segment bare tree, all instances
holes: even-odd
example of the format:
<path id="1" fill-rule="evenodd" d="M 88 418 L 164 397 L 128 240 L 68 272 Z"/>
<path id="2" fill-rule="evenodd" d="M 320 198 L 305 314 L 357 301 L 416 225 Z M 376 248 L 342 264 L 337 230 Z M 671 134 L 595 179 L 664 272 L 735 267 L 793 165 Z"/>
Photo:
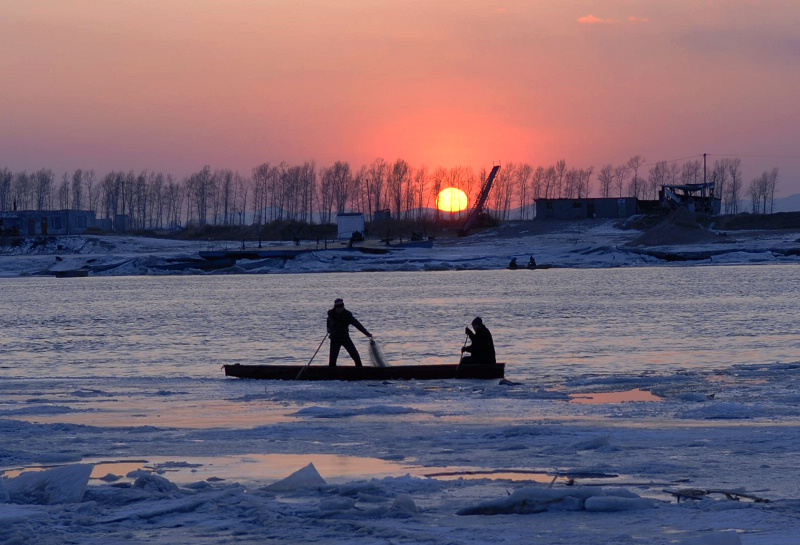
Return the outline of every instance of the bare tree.
<path id="1" fill-rule="evenodd" d="M 58 186 L 57 191 L 57 198 L 58 208 L 62 210 L 69 208 L 70 186 L 70 178 L 68 173 L 64 172 L 62 176 L 61 182 Z"/>
<path id="2" fill-rule="evenodd" d="M 423 219 L 426 215 L 427 202 L 425 202 L 426 188 L 428 181 L 427 169 L 424 165 L 415 171 L 413 183 L 413 207 L 417 210 L 417 219 Z"/>
<path id="3" fill-rule="evenodd" d="M 215 195 L 214 216 L 214 223 L 217 224 L 221 215 L 221 223 L 226 226 L 231 224 L 232 202 L 234 195 L 234 172 L 230 169 L 220 169 L 215 172 L 218 190 Z"/>
<path id="4" fill-rule="evenodd" d="M 711 175 L 711 180 L 714 184 L 714 191 L 715 195 L 721 198 L 725 195 L 726 187 L 729 176 L 729 170 L 727 166 L 728 160 L 727 158 L 722 158 L 724 159 L 715 161 Z"/>
<path id="5" fill-rule="evenodd" d="M 566 172 L 566 165 L 565 160 L 562 159 L 557 162 L 555 166 L 554 191 L 554 198 L 559 198 L 563 196 L 563 190 L 564 180 Z"/>
<path id="6" fill-rule="evenodd" d="M 737 158 L 729 159 L 727 166 L 730 178 L 730 182 L 724 195 L 726 203 L 726 213 L 731 214 L 737 214 L 739 211 L 739 202 L 741 198 L 742 186 L 742 172 L 741 159 Z"/>
<path id="7" fill-rule="evenodd" d="M 233 199 L 233 209 L 234 217 L 238 216 L 238 225 L 243 226 L 246 221 L 247 205 L 249 188 L 251 184 L 250 180 L 242 176 L 237 171 L 235 174 L 235 195 Z"/>
<path id="8" fill-rule="evenodd" d="M 151 173 L 148 179 L 148 208 L 150 212 L 149 228 L 163 228 L 164 211 L 165 207 L 164 182 L 165 178 L 164 173 Z"/>
<path id="9" fill-rule="evenodd" d="M 628 187 L 629 191 L 628 190 L 629 195 L 638 198 L 644 194 L 644 180 L 641 180 L 638 176 L 638 170 L 646 160 L 641 155 L 637 155 L 628 160 L 627 167 L 634 173 Z"/>
<path id="10" fill-rule="evenodd" d="M 569 199 L 576 199 L 579 191 L 580 180 L 579 169 L 575 168 L 569 168 L 564 174 L 563 179 L 562 192 L 561 197 Z"/>
<path id="11" fill-rule="evenodd" d="M 187 181 L 186 188 L 191 201 L 188 205 L 188 210 L 193 210 L 197 215 L 197 222 L 201 227 L 207 224 L 209 205 L 214 188 L 213 181 L 213 177 L 210 166 L 206 165 L 199 171 L 191 175 Z"/>
<path id="12" fill-rule="evenodd" d="M 500 219 L 506 220 L 510 205 L 513 188 L 513 180 L 517 166 L 513 163 L 507 163 L 499 172 L 495 178 L 493 187 L 490 196 L 491 206 L 497 213 Z M 481 177 L 484 179 L 489 175 L 482 173 Z"/>
<path id="13" fill-rule="evenodd" d="M 580 169 L 579 174 L 579 181 L 577 198 L 588 198 L 591 193 L 591 177 L 594 171 L 594 167 L 592 166 L 585 169 Z"/>
<path id="14" fill-rule="evenodd" d="M 12 194 L 12 189 L 13 173 L 7 168 L 3 168 L 0 172 L 0 211 L 5 211 L 10 210 L 13 205 Z"/>
<path id="15" fill-rule="evenodd" d="M 101 183 L 102 198 L 105 217 L 113 220 L 117 215 L 119 210 L 121 187 L 122 181 L 124 177 L 124 173 L 111 171 L 105 175 Z"/>
<path id="16" fill-rule="evenodd" d="M 702 170 L 702 163 L 699 159 L 695 161 L 688 161 L 682 165 L 681 174 L 681 184 L 695 184 L 700 183 Z"/>
<path id="17" fill-rule="evenodd" d="M 72 192 L 71 207 L 73 209 L 79 210 L 82 208 L 83 196 L 83 173 L 81 169 L 77 169 L 73 174 L 71 192 Z"/>
<path id="18" fill-rule="evenodd" d="M 335 201 L 335 175 L 333 171 L 333 167 L 329 167 L 321 170 L 320 198 L 321 210 L 321 223 L 326 224 L 331 223 L 333 206 Z"/>
<path id="19" fill-rule="evenodd" d="M 448 177 L 448 173 L 446 169 L 442 167 L 438 167 L 434 172 L 432 176 L 431 191 L 434 200 L 435 208 L 435 221 L 439 221 L 439 194 L 444 189 L 444 185 L 447 183 Z"/>
<path id="20" fill-rule="evenodd" d="M 147 171 L 142 171 L 135 179 L 134 191 L 132 195 L 133 199 L 133 204 L 131 207 L 133 225 L 139 228 L 144 228 L 147 222 L 149 213 L 147 193 L 148 193 L 148 175 Z"/>
<path id="21" fill-rule="evenodd" d="M 370 204 L 368 196 L 369 176 L 367 165 L 362 165 L 357 172 L 353 175 L 353 200 L 356 204 L 356 208 L 359 212 L 363 212 L 366 218 L 369 218 L 370 210 Z"/>
<path id="22" fill-rule="evenodd" d="M 659 191 L 659 187 L 663 185 L 667 185 L 668 167 L 667 163 L 664 160 L 655 164 L 650 170 L 648 176 L 648 188 L 652 199 L 656 199 Z"/>
<path id="23" fill-rule="evenodd" d="M 375 211 L 383 210 L 385 207 L 385 189 L 388 176 L 389 167 L 385 160 L 381 158 L 376 158 L 368 169 L 368 175 L 366 181 L 367 187 L 366 187 L 368 202 L 368 211 L 371 219 Z"/>
<path id="24" fill-rule="evenodd" d="M 776 167 L 771 170 L 764 173 L 766 183 L 767 187 L 767 197 L 769 200 L 769 210 L 772 214 L 774 210 L 774 203 L 775 191 L 778 181 L 779 171 L 777 167 Z"/>
<path id="25" fill-rule="evenodd" d="M 51 194 L 54 177 L 52 170 L 46 169 L 41 169 L 33 174 L 33 178 L 35 195 L 36 210 L 40 211 L 50 209 L 52 198 Z"/>
<path id="26" fill-rule="evenodd" d="M 543 197 L 543 191 L 546 199 L 547 199 L 545 189 L 546 172 L 543 166 L 538 166 L 534 172 L 531 182 L 531 188 L 533 195 L 533 200 L 535 201 Z"/>
<path id="27" fill-rule="evenodd" d="M 625 165 L 620 165 L 614 168 L 614 186 L 620 198 L 623 196 L 623 190 L 625 186 L 625 182 L 630 172 L 630 169 L 627 164 L 623 164 Z"/>
<path id="28" fill-rule="evenodd" d="M 388 179 L 388 187 L 393 211 L 399 218 L 402 210 L 404 192 L 410 178 L 411 172 L 410 165 L 404 160 L 398 159 L 391 168 Z"/>
<path id="29" fill-rule="evenodd" d="M 485 169 L 481 177 L 481 180 L 477 179 L 470 167 L 465 167 L 460 166 L 449 169 L 448 174 L 448 180 L 446 184 L 447 187 L 453 187 L 461 190 L 467 195 L 470 206 L 477 202 L 481 188 L 480 181 L 486 178 L 486 174 Z M 458 211 L 459 218 L 463 216 L 464 211 Z"/>
<path id="30" fill-rule="evenodd" d="M 601 198 L 609 198 L 614 180 L 614 168 L 610 163 L 602 167 L 598 175 L 598 180 L 601 185 Z"/>
<path id="31" fill-rule="evenodd" d="M 556 190 L 557 176 L 556 168 L 553 166 L 549 166 L 544 172 L 543 181 L 544 197 L 545 199 L 558 198 L 559 194 Z"/>
<path id="32" fill-rule="evenodd" d="M 183 208 L 183 198 L 186 193 L 179 182 L 171 174 L 166 177 L 166 190 L 167 224 L 169 228 L 175 229 L 181 227 L 181 211 Z"/>
<path id="33" fill-rule="evenodd" d="M 16 209 L 23 210 L 31 208 L 31 203 L 34 202 L 33 196 L 32 179 L 25 171 L 21 171 L 14 174 L 12 181 L 11 192 L 12 210 Z"/>
<path id="34" fill-rule="evenodd" d="M 628 196 L 633 197 L 637 199 L 643 198 L 643 194 L 645 190 L 645 181 L 636 175 L 633 175 L 628 185 Z"/>
<path id="35" fill-rule="evenodd" d="M 270 179 L 274 176 L 277 169 L 268 163 L 263 163 L 253 169 L 252 175 L 254 207 L 254 222 L 259 225 L 267 221 L 267 208 L 269 200 L 270 184 Z"/>
<path id="36" fill-rule="evenodd" d="M 342 161 L 337 161 L 329 171 L 331 177 L 334 200 L 337 214 L 345 213 L 349 202 L 352 185 L 352 175 L 349 163 Z"/>
<path id="37" fill-rule="evenodd" d="M 533 178 L 533 168 L 527 163 L 518 164 L 514 177 L 516 185 L 518 201 L 520 210 L 520 219 L 528 219 L 529 215 L 529 187 Z"/>
<path id="38" fill-rule="evenodd" d="M 83 172 L 83 182 L 85 187 L 85 191 L 87 204 L 87 209 L 95 211 L 97 213 L 99 209 L 99 200 L 100 192 L 96 186 L 97 180 L 95 170 L 91 169 Z"/>
<path id="39" fill-rule="evenodd" d="M 301 221 L 307 221 L 313 224 L 314 198 L 316 191 L 317 177 L 315 163 L 306 161 L 300 169 L 299 175 L 301 202 Z"/>
<path id="40" fill-rule="evenodd" d="M 751 198 L 752 211 L 755 215 L 761 212 L 763 199 L 765 190 L 764 177 L 762 176 L 752 180 L 749 189 L 750 198 Z"/>

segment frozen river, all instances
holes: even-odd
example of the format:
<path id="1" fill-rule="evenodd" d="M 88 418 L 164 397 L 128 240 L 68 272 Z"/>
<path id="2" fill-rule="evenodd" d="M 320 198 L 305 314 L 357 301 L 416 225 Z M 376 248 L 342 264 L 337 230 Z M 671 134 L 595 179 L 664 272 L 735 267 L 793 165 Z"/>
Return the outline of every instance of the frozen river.
<path id="1" fill-rule="evenodd" d="M 795 264 L 722 266 L 374 273 L 0 279 L 0 471 L 13 503 L 4 504 L 0 486 L 0 541 L 19 543 L 350 543 L 516 543 L 789 544 L 800 530 L 800 453 L 800 325 L 796 319 L 800 270 Z M 222 363 L 307 363 L 325 334 L 324 315 L 339 296 L 381 343 L 389 363 L 455 363 L 464 340 L 463 327 L 479 314 L 494 334 L 499 360 L 507 362 L 506 381 L 420 381 L 368 383 L 294 383 L 225 379 Z M 95 467 L 80 505 L 23 505 L 43 487 L 14 485 L 21 469 L 64 465 L 78 473 L 83 463 Z M 720 497 L 676 504 L 664 490 L 684 488 L 748 492 L 771 503 L 737 502 Z M 275 493 L 268 485 L 311 462 L 328 484 Z M 355 331 L 354 337 L 366 360 L 367 340 Z M 479 516 L 493 512 L 528 513 L 536 519 L 517 515 Z M 326 345 L 312 363 L 326 365 Z"/>

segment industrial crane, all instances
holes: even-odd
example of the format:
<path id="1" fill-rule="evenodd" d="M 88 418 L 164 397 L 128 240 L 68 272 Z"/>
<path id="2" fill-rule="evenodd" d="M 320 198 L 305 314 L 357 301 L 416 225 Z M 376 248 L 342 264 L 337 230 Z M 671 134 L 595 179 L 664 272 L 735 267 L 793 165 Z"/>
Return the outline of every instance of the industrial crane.
<path id="1" fill-rule="evenodd" d="M 484 207 L 493 183 L 495 177 L 500 168 L 500 165 L 495 165 L 481 188 L 478 199 L 475 205 L 470 211 L 464 223 L 458 232 L 458 236 L 466 236 L 476 221 L 484 212 Z"/>

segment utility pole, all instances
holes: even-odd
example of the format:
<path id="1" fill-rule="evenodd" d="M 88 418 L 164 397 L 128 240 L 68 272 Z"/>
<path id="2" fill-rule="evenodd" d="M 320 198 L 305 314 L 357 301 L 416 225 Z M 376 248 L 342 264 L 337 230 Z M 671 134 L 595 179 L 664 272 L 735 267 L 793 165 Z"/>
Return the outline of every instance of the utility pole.
<path id="1" fill-rule="evenodd" d="M 704 160 L 703 163 L 704 181 L 704 185 L 706 182 L 706 161 L 707 153 L 704 153 L 703 156 Z"/>
<path id="2" fill-rule="evenodd" d="M 706 161 L 707 153 L 703 153 L 703 172 L 704 174 L 702 196 L 705 197 L 706 195 L 706 189 L 707 189 L 705 185 L 707 181 L 706 176 Z"/>

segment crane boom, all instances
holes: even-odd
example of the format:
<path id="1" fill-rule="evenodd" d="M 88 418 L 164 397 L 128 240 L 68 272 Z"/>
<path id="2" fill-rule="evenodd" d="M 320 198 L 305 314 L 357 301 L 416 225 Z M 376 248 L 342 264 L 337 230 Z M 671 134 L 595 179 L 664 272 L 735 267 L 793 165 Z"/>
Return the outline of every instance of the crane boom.
<path id="1" fill-rule="evenodd" d="M 476 205 L 472 208 L 465 221 L 458 233 L 459 236 L 463 236 L 467 235 L 473 224 L 484 210 L 484 206 L 492 186 L 493 181 L 500 168 L 500 165 L 495 165 L 492 169 L 481 189 Z"/>

